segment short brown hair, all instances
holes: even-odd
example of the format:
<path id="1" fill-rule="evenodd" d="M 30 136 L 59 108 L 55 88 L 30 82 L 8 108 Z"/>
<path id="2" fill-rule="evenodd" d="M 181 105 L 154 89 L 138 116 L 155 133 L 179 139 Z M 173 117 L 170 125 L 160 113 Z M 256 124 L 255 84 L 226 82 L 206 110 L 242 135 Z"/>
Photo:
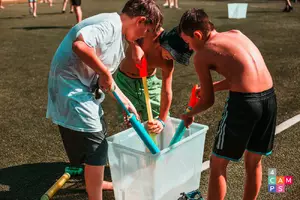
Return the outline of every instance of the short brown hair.
<path id="1" fill-rule="evenodd" d="M 199 9 L 193 8 L 185 12 L 181 18 L 179 27 L 179 31 L 180 33 L 182 32 L 186 35 L 193 37 L 193 35 L 196 30 L 200 30 L 206 36 L 213 30 L 215 29 L 214 24 L 211 22 L 210 21 L 207 14 L 205 13 L 203 9 Z"/>
<path id="2" fill-rule="evenodd" d="M 154 0 L 129 0 L 127 2 L 122 10 L 122 12 L 132 18 L 135 17 L 142 16 L 146 17 L 146 24 L 149 24 L 156 25 L 155 27 L 155 31 L 156 31 L 162 26 L 163 20 L 163 16 L 159 7 L 155 2 Z"/>

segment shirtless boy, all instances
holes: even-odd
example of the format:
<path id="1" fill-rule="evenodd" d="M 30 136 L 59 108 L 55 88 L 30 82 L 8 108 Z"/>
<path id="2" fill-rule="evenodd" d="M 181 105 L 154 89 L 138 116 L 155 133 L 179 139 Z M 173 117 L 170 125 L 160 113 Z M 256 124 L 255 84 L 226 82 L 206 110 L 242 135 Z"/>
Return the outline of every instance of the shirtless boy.
<path id="1" fill-rule="evenodd" d="M 158 118 L 151 123 L 148 123 L 148 130 L 154 133 L 159 133 L 163 130 L 164 124 L 167 118 L 171 104 L 172 98 L 172 77 L 174 69 L 174 60 L 179 63 L 185 65 L 189 65 L 189 60 L 193 52 L 194 51 L 189 50 L 188 46 L 182 39 L 178 33 L 177 26 L 168 32 L 163 30 L 162 27 L 158 32 L 152 33 L 148 33 L 145 38 L 139 40 L 135 43 L 131 43 L 126 52 L 126 57 L 122 62 L 119 70 L 116 75 L 115 80 L 117 85 L 130 100 L 140 114 L 143 121 L 147 121 L 147 113 L 144 93 L 143 90 L 142 80 L 139 73 L 139 70 L 136 65 L 144 55 L 148 64 L 147 68 L 148 70 L 148 76 L 147 80 L 153 116 Z M 162 72 L 162 80 L 159 80 L 156 76 L 156 68 L 160 68 Z"/>
<path id="2" fill-rule="evenodd" d="M 252 41 L 239 31 L 235 30 L 224 32 L 217 32 L 205 12 L 201 9 L 190 9 L 184 13 L 181 19 L 179 28 L 183 39 L 196 53 L 194 60 L 194 65 L 201 84 L 201 88 L 199 88 L 199 101 L 190 113 L 181 116 L 187 127 L 193 122 L 195 115 L 207 109 L 213 105 L 214 101 L 214 92 L 225 90 L 229 90 L 229 97 L 227 100 L 222 118 L 220 122 L 211 157 L 209 186 L 208 193 L 208 200 L 221 200 L 225 198 L 226 192 L 226 169 L 229 161 L 239 161 L 245 152 L 245 161 L 246 177 L 244 191 L 244 200 L 253 200 L 257 198 L 261 186 L 262 176 L 262 165 L 261 163 L 262 155 L 270 155 L 272 151 L 275 132 L 277 107 L 276 98 L 273 87 L 273 81 L 262 56 L 259 50 L 252 42 Z M 209 70 L 215 71 L 225 77 L 225 79 L 214 83 Z"/>

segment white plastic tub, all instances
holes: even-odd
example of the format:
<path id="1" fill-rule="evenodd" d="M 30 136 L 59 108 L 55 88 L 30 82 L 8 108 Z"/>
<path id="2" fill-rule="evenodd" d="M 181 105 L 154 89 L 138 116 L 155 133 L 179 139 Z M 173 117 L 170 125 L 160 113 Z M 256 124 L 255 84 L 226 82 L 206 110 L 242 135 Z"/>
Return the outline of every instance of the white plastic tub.
<path id="1" fill-rule="evenodd" d="M 206 134 L 208 127 L 204 125 L 193 123 L 190 128 L 186 131 L 183 139 L 179 142 L 170 147 L 167 145 L 171 139 L 170 133 L 164 133 L 158 136 L 161 152 L 155 155 L 147 152 L 145 146 L 139 137 L 132 128 L 107 138 L 109 146 L 108 153 L 112 179 L 114 186 L 114 194 L 116 200 L 177 200 L 182 192 L 187 192 L 199 188 L 205 139 Z M 181 121 L 172 117 L 166 129 L 175 133 L 175 129 Z"/>
<path id="2" fill-rule="evenodd" d="M 246 3 L 229 3 L 228 6 L 228 18 L 233 18 L 237 19 L 246 18 L 248 4 Z"/>

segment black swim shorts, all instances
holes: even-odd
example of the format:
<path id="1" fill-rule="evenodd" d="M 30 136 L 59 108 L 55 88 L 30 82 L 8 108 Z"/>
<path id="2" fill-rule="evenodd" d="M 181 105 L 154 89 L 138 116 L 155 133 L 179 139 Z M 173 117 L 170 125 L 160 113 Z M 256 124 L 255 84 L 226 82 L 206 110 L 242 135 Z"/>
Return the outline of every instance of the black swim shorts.
<path id="1" fill-rule="evenodd" d="M 107 159 L 108 144 L 106 140 L 107 126 L 103 117 L 101 119 L 102 131 L 98 132 L 80 132 L 76 131 L 60 126 L 59 125 L 59 129 L 65 149 L 71 165 L 74 166 L 80 166 L 85 163 L 86 164 L 96 166 L 102 166 L 107 164 Z"/>
<path id="2" fill-rule="evenodd" d="M 215 156 L 235 161 L 237 161 L 242 157 L 245 150 L 262 155 L 269 155 L 272 151 L 275 134 L 277 110 L 277 105 L 276 96 L 273 88 L 259 93 L 248 93 L 230 92 L 224 110 L 217 132 L 213 149 L 213 153 Z"/>

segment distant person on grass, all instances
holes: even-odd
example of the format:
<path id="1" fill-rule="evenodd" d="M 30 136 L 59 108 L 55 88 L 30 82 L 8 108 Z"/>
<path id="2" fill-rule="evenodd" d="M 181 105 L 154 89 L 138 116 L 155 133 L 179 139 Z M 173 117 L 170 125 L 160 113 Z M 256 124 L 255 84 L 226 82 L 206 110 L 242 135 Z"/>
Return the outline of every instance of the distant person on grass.
<path id="1" fill-rule="evenodd" d="M 164 8 L 171 8 L 175 7 L 177 9 L 182 9 L 180 8 L 179 8 L 178 4 L 178 0 L 166 0 L 164 4 L 163 5 Z"/>
<path id="2" fill-rule="evenodd" d="M 178 33 L 177 26 L 169 31 L 165 31 L 162 27 L 159 31 L 153 33 L 149 32 L 144 38 L 140 39 L 133 43 L 131 43 L 126 52 L 126 56 L 120 66 L 119 70 L 116 74 L 115 79 L 117 85 L 130 100 L 136 108 L 142 120 L 147 122 L 148 118 L 142 78 L 136 65 L 141 63 L 142 58 L 147 59 L 147 68 L 148 74 L 147 81 L 153 117 L 157 118 L 152 122 L 148 124 L 148 130 L 153 133 L 160 133 L 164 128 L 172 101 L 172 83 L 174 68 L 174 61 L 186 66 L 189 64 L 189 60 L 193 52 L 189 48 L 187 44 L 182 39 Z M 158 79 L 156 75 L 157 69 L 160 69 L 162 73 L 162 80 Z"/>
<path id="3" fill-rule="evenodd" d="M 291 0 L 285 0 L 285 9 L 284 7 L 283 12 L 291 12 L 293 9 L 292 5 L 290 1 Z"/>
<path id="4" fill-rule="evenodd" d="M 4 9 L 5 7 L 3 5 L 2 0 L 0 0 L 0 9 Z"/>
<path id="5" fill-rule="evenodd" d="M 29 13 L 33 15 L 33 17 L 37 17 L 37 0 L 28 0 L 29 8 Z"/>
<path id="6" fill-rule="evenodd" d="M 174 5 L 174 0 L 165 0 L 165 4 L 164 2 L 163 7 L 168 8 L 172 8 Z"/>
<path id="7" fill-rule="evenodd" d="M 52 7 L 53 5 L 53 0 L 41 0 L 40 3 L 49 3 L 49 6 Z"/>
<path id="8" fill-rule="evenodd" d="M 81 0 L 71 0 L 72 5 L 75 11 L 76 18 L 77 22 L 78 23 L 82 21 L 82 13 L 81 4 Z"/>
<path id="9" fill-rule="evenodd" d="M 86 19 L 74 26 L 65 37 L 56 52 L 53 59 L 52 59 L 48 82 L 48 95 L 47 118 L 51 118 L 54 124 L 58 125 L 61 136 L 69 159 L 72 166 L 79 166 L 85 163 L 85 177 L 86 189 L 90 200 L 102 200 L 102 188 L 112 189 L 112 183 L 107 183 L 103 186 L 104 167 L 107 163 L 107 150 L 108 146 L 106 141 L 107 127 L 104 118 L 104 114 L 101 105 L 103 98 L 97 99 L 94 94 L 96 88 L 100 87 L 102 91 L 110 91 L 115 85 L 112 75 L 115 72 L 124 56 L 123 43 L 123 35 L 130 43 L 145 36 L 146 32 L 153 32 L 160 28 L 162 14 L 159 8 L 153 0 L 129 0 L 125 5 L 120 15 L 117 13 L 104 13 Z M 137 115 L 136 109 L 124 94 L 116 87 L 115 91 L 128 109 L 136 115 Z"/>
<path id="10" fill-rule="evenodd" d="M 65 13 L 67 5 L 67 4 L 69 0 L 64 0 L 62 9 L 62 13 Z M 73 7 L 72 3 L 70 3 L 70 13 L 73 13 L 74 9 L 74 5 Z"/>
<path id="11" fill-rule="evenodd" d="M 206 110 L 214 104 L 214 92 L 225 90 L 229 90 L 229 96 L 226 102 L 222 118 L 216 136 L 211 157 L 209 185 L 208 192 L 208 200 L 224 200 L 226 193 L 226 170 L 227 166 L 230 161 L 239 161 L 245 152 L 244 162 L 245 161 L 246 176 L 244 192 L 244 200 L 255 200 L 258 196 L 261 187 L 262 177 L 262 155 L 270 155 L 272 151 L 275 133 L 277 109 L 276 96 L 274 92 L 272 78 L 261 54 L 257 47 L 253 44 L 251 40 L 238 30 L 233 30 L 225 32 L 217 32 L 204 11 L 200 9 L 190 9 L 183 14 L 179 25 L 182 37 L 196 53 L 194 60 L 195 69 L 200 81 L 201 86 L 198 90 L 199 101 L 195 106 L 192 111 L 181 116 L 187 127 L 193 122 L 194 116 Z M 215 71 L 224 77 L 224 80 L 213 82 L 210 70 Z"/>

